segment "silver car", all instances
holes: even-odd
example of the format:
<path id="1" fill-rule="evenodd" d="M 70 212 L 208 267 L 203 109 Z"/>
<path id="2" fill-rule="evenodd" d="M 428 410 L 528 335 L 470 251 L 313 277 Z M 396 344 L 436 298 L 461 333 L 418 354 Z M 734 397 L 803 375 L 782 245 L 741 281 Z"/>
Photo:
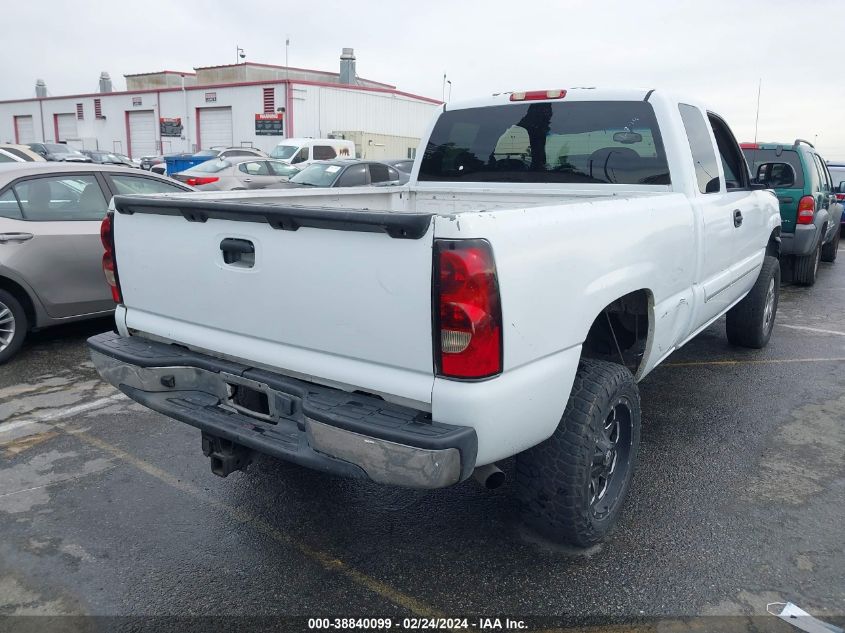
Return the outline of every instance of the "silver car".
<path id="1" fill-rule="evenodd" d="M 36 162 L 0 164 L 0 364 L 10 359 L 20 348 L 29 331 L 72 321 L 108 315 L 115 307 L 102 267 L 103 248 L 100 239 L 100 227 L 112 195 L 187 191 L 191 188 L 170 179 L 118 166 L 40 161 Z"/>
<path id="2" fill-rule="evenodd" d="M 278 160 L 266 159 L 256 159 L 246 160 L 240 158 L 213 159 L 195 166 L 180 173 L 174 174 L 173 178 L 201 190 L 211 190 L 218 191 L 260 189 L 288 181 L 291 177 L 299 172 L 298 168 Z"/>

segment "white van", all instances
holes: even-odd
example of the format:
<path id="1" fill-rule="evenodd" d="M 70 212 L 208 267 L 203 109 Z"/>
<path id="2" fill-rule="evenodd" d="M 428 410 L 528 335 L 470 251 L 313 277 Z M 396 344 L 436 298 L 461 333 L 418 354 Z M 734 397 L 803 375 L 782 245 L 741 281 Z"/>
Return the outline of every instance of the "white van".
<path id="1" fill-rule="evenodd" d="M 329 160 L 338 158 L 345 159 L 353 159 L 357 157 L 353 141 L 333 139 L 295 138 L 288 138 L 278 144 L 270 153 L 271 157 L 302 168 L 314 161 L 323 160 Z"/>

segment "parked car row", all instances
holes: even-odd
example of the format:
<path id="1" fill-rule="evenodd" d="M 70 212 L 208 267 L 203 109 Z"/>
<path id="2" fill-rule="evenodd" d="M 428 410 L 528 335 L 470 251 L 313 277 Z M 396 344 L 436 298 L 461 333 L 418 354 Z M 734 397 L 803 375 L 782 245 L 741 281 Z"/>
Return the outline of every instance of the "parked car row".
<path id="1" fill-rule="evenodd" d="M 778 199 L 781 218 L 781 256 L 794 260 L 794 278 L 797 283 L 808 286 L 815 284 L 820 261 L 831 262 L 836 260 L 841 233 L 842 213 L 841 195 L 845 194 L 845 166 L 837 170 L 838 177 L 834 177 L 833 171 L 810 142 L 798 138 L 792 143 L 742 143 L 742 149 L 748 164 L 757 180 L 775 191 Z"/>
<path id="2" fill-rule="evenodd" d="M 100 230 L 110 199 L 117 194 L 145 194 L 190 191 L 190 187 L 171 179 L 115 165 L 72 162 L 49 162 L 41 161 L 0 164 L 0 363 L 7 361 L 17 352 L 29 331 L 72 321 L 106 315 L 114 311 L 115 303 L 103 276 Z"/>

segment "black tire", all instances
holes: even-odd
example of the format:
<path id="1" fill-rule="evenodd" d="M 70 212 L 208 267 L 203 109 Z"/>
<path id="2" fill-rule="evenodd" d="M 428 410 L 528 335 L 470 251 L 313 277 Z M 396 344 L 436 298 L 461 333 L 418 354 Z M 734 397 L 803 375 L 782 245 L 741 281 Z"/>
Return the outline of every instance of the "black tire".
<path id="1" fill-rule="evenodd" d="M 821 261 L 829 263 L 833 263 L 836 259 L 841 236 L 840 231 L 836 231 L 833 239 L 822 247 L 821 256 Z"/>
<path id="2" fill-rule="evenodd" d="M 525 523 L 544 537 L 578 547 L 589 547 L 603 540 L 613 527 L 622 507 L 635 467 L 639 445 L 641 416 L 639 394 L 633 375 L 626 367 L 610 362 L 582 358 L 562 419 L 553 435 L 546 441 L 516 456 L 516 484 Z M 607 425 L 611 418 L 616 421 L 616 442 L 606 435 Z M 604 489 L 597 473 L 604 469 Z"/>
<path id="3" fill-rule="evenodd" d="M 0 365 L 11 359 L 19 350 L 22 345 L 28 331 L 28 322 L 25 311 L 17 298 L 6 290 L 0 289 Z M 6 337 L 9 333 L 9 329 L 13 329 L 11 339 L 7 341 Z"/>
<path id="4" fill-rule="evenodd" d="M 728 311 L 726 319 L 726 331 L 729 342 L 734 345 L 757 349 L 765 347 L 771 337 L 779 300 L 780 277 L 780 267 L 778 259 L 772 256 L 766 256 L 755 284 L 745 298 Z"/>
<path id="5" fill-rule="evenodd" d="M 820 241 L 816 248 L 810 255 L 795 257 L 794 275 L 794 279 L 798 284 L 806 286 L 812 286 L 816 281 L 821 254 L 822 246 Z"/>

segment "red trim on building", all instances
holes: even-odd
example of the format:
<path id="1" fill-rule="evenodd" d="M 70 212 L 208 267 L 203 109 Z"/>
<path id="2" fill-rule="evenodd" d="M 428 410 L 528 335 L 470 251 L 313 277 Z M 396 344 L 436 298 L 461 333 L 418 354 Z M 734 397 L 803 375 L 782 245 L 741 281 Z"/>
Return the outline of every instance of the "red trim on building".
<path id="1" fill-rule="evenodd" d="M 13 119 L 13 126 L 14 130 L 15 144 L 20 144 L 19 136 L 18 123 L 18 116 L 14 114 Z"/>
<path id="2" fill-rule="evenodd" d="M 290 84 L 311 85 L 344 89 L 377 92 L 402 96 L 430 103 L 440 105 L 442 101 L 391 88 L 382 88 L 325 82 L 321 82 L 302 80 L 287 80 L 281 79 L 247 82 L 185 86 L 186 91 L 218 89 L 233 87 L 268 85 L 283 85 Z M 104 93 L 94 93 L 36 98 L 0 101 L 0 104 L 4 104 L 84 98 L 89 97 L 102 97 L 106 94 L 118 96 L 127 95 L 137 95 L 149 93 L 182 91 L 182 87 L 174 87 Z"/>
<path id="3" fill-rule="evenodd" d="M 57 143 L 59 142 L 58 121 L 58 113 L 54 113 L 53 115 L 54 123 L 54 142 Z"/>

